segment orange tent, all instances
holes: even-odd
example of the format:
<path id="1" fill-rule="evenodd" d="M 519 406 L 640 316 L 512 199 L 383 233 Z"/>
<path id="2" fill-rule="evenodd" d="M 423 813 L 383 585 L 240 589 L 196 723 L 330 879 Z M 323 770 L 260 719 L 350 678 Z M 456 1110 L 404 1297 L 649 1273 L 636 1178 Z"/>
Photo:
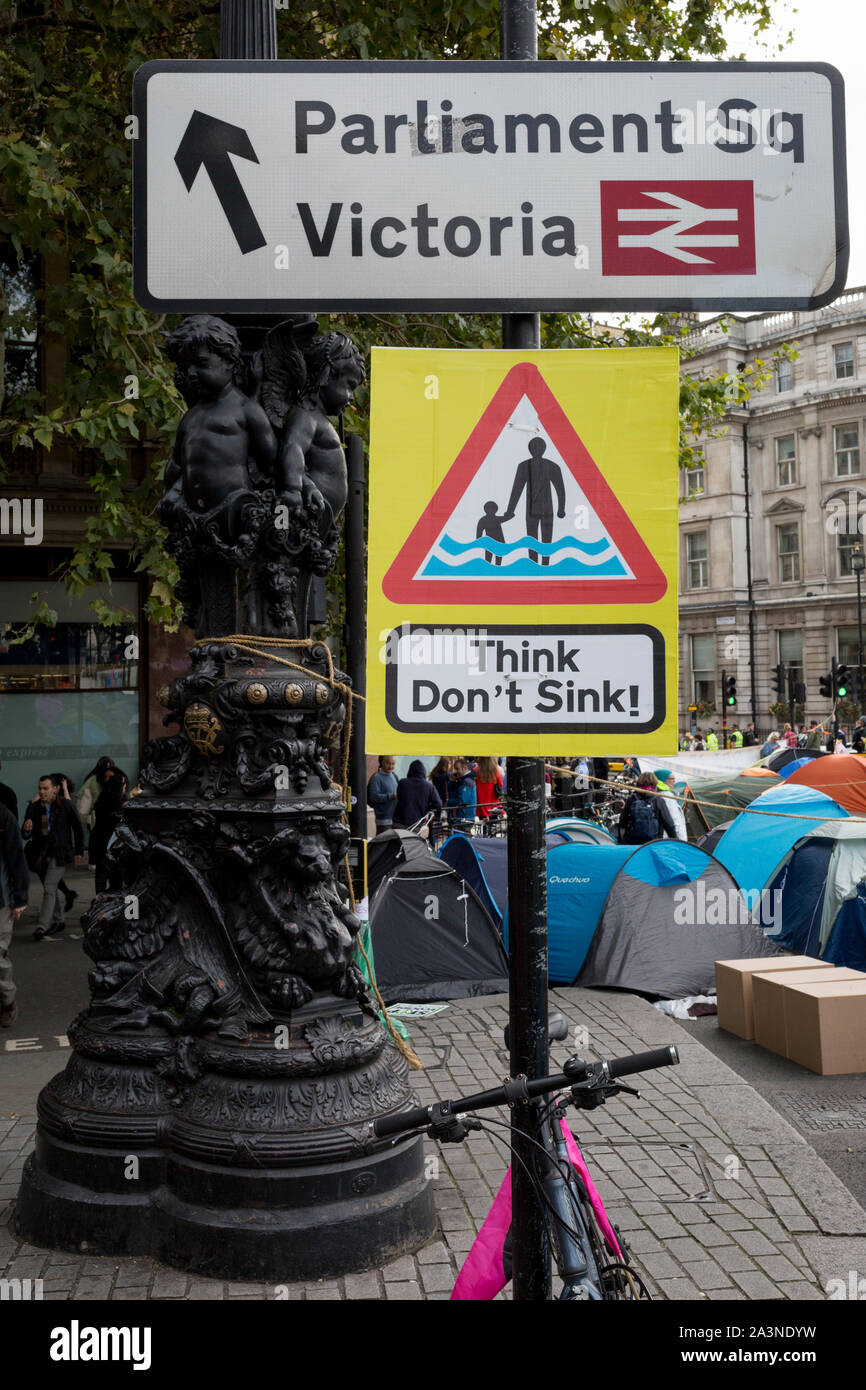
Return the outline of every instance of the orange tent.
<path id="1" fill-rule="evenodd" d="M 787 785 L 798 784 L 808 786 L 823 792 L 854 815 L 866 816 L 866 759 L 852 754 L 836 754 L 812 759 L 787 779 Z"/>

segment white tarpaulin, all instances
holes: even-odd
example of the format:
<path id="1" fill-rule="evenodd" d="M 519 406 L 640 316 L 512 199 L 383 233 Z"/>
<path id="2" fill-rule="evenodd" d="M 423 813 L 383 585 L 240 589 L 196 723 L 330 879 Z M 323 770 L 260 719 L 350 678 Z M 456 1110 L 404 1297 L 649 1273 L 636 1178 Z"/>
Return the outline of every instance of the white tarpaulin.
<path id="1" fill-rule="evenodd" d="M 670 769 L 674 771 L 678 780 L 704 777 L 711 778 L 729 774 L 734 775 L 753 765 L 759 760 L 760 751 L 758 747 L 701 752 L 684 752 L 668 758 L 639 755 L 639 762 L 642 770 L 655 772 L 659 769 Z"/>

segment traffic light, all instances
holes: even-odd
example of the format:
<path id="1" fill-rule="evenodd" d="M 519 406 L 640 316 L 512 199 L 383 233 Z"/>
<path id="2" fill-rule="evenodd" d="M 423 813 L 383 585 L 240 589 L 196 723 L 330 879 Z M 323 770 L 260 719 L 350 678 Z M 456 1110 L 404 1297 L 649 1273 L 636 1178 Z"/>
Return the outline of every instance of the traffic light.
<path id="1" fill-rule="evenodd" d="M 737 705 L 736 679 L 732 674 L 731 676 L 723 675 L 723 702 L 726 707 L 732 707 Z"/>
<path id="2" fill-rule="evenodd" d="M 779 662 L 773 670 L 772 684 L 779 701 L 784 701 L 786 698 L 786 676 L 784 663 Z"/>
<path id="3" fill-rule="evenodd" d="M 797 704 L 801 705 L 805 705 L 807 694 L 805 682 L 797 682 L 794 687 L 794 699 Z"/>
<path id="4" fill-rule="evenodd" d="M 829 672 L 819 678 L 819 692 L 822 697 L 829 699 L 834 699 L 833 684 L 833 673 Z"/>
<path id="5" fill-rule="evenodd" d="M 850 668 L 845 664 L 841 664 L 836 667 L 835 695 L 840 699 L 848 697 L 849 689 L 851 673 Z"/>

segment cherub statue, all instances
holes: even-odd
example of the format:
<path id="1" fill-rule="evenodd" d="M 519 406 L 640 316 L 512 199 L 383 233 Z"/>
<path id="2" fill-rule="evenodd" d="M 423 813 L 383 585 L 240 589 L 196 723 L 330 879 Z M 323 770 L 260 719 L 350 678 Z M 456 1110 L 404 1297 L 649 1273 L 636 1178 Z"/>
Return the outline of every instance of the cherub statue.
<path id="1" fill-rule="evenodd" d="M 186 317 L 166 339 L 166 352 L 177 365 L 175 381 L 190 406 L 178 428 L 173 455 L 165 474 L 165 493 L 159 508 L 160 519 L 171 528 L 177 522 L 191 524 L 196 533 L 209 532 L 218 549 L 243 547 L 245 505 L 259 500 L 250 473 L 251 462 L 267 478 L 272 472 L 278 446 L 274 431 L 263 408 L 240 389 L 239 384 L 244 368 L 237 330 L 223 320 L 203 314 Z"/>
<path id="2" fill-rule="evenodd" d="M 365 376 L 363 361 L 355 345 L 343 333 L 297 334 L 292 325 L 279 325 L 264 342 L 262 367 L 263 371 L 262 402 L 270 420 L 280 436 L 274 473 L 278 499 L 293 513 L 307 517 L 314 535 L 311 547 L 311 567 L 314 573 L 325 574 L 334 566 L 338 541 L 337 523 L 347 500 L 347 479 L 345 457 L 340 437 L 327 417 L 341 414 Z"/>
<path id="3" fill-rule="evenodd" d="M 179 426 L 172 456 L 165 473 L 165 491 L 157 513 L 169 530 L 167 548 L 176 556 L 181 574 L 177 592 L 184 603 L 184 620 L 198 632 L 200 626 L 214 635 L 236 630 L 236 572 L 249 564 L 270 511 L 256 485 L 272 474 L 277 448 L 277 436 L 260 404 L 240 388 L 245 369 L 239 337 L 233 326 L 212 315 L 198 314 L 186 317 L 166 338 L 166 352 L 176 365 L 175 380 L 189 407 Z"/>

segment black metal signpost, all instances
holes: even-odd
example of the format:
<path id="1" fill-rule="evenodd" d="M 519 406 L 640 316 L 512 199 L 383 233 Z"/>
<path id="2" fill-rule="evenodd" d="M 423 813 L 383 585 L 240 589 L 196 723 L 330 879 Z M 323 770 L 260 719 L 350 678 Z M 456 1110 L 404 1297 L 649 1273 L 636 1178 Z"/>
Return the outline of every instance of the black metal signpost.
<path id="1" fill-rule="evenodd" d="M 364 450 L 362 438 L 354 435 L 349 437 L 347 445 L 348 494 L 345 512 L 344 533 L 345 579 L 345 628 L 347 660 L 347 672 L 356 695 L 364 697 L 366 688 L 365 594 L 366 582 L 364 516 L 365 484 Z M 367 838 L 367 818 L 364 702 L 360 699 L 354 703 L 352 723 L 349 735 L 349 783 L 352 794 L 349 822 L 353 839 Z"/>
<path id="2" fill-rule="evenodd" d="M 548 1073 L 548 978 L 544 761 L 538 758 L 512 756 L 507 759 L 509 949 L 510 1075 L 537 1077 Z M 550 1294 L 550 1260 L 543 1213 L 534 1192 L 530 1175 L 534 1170 L 533 1144 L 536 1131 L 537 1107 L 524 1104 L 513 1108 L 512 1200 L 513 1293 L 516 1300 L 545 1300 Z M 500 56 L 504 59 L 537 60 L 537 16 L 535 0 L 500 0 Z M 540 315 L 522 313 L 503 315 L 503 348 L 540 349 Z"/>

